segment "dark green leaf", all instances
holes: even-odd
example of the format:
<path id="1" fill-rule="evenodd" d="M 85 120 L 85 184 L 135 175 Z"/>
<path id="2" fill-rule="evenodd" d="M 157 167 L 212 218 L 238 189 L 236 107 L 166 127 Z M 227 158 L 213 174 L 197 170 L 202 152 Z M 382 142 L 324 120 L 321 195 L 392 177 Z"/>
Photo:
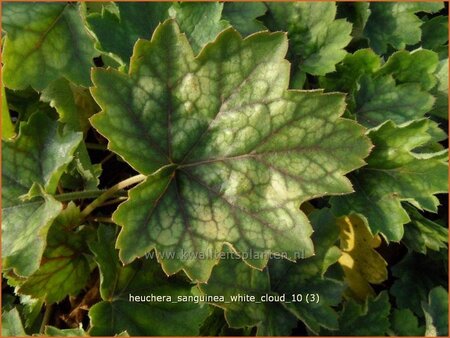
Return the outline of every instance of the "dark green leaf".
<path id="1" fill-rule="evenodd" d="M 85 256 L 87 249 L 88 232 L 84 231 L 72 231 L 70 230 L 80 225 L 80 210 L 72 203 L 69 204 L 54 221 L 48 232 L 47 239 L 47 245 L 43 255 L 39 269 L 30 276 L 27 279 L 18 289 L 19 293 L 30 295 L 36 298 L 43 299 L 49 304 L 60 301 L 68 295 L 76 295 L 87 283 L 90 273 L 89 262 Z"/>
<path id="2" fill-rule="evenodd" d="M 443 287 L 439 286 L 439 287 L 434 288 L 430 291 L 428 299 L 428 303 L 422 303 L 422 307 L 425 314 L 426 326 L 425 336 L 448 336 L 448 293 Z"/>
<path id="3" fill-rule="evenodd" d="M 186 296 L 191 295 L 191 285 L 177 278 L 168 278 L 161 270 L 155 259 L 145 259 L 126 266 L 122 265 L 118 259 L 117 252 L 114 248 L 115 233 L 113 228 L 101 225 L 98 232 L 98 242 L 91 243 L 91 249 L 94 253 L 101 272 L 101 294 L 103 301 L 96 304 L 89 310 L 92 326 L 89 332 L 92 335 L 111 336 L 126 330 L 131 336 L 163 336 L 194 335 L 198 334 L 200 326 L 209 313 L 207 305 L 188 302 L 171 303 L 171 301 L 155 302 L 132 302 L 129 297 L 146 296 L 153 295 L 170 296 L 174 302 L 178 302 L 178 296 Z"/>
<path id="4" fill-rule="evenodd" d="M 34 184 L 38 184 L 44 187 L 48 193 L 54 193 L 60 177 L 70 161 L 75 150 L 82 138 L 82 134 L 68 131 L 60 131 L 57 122 L 51 120 L 43 114 L 34 114 L 28 123 L 21 124 L 19 135 L 14 142 L 2 141 L 2 148 L 3 161 L 2 166 L 2 210 L 3 214 L 2 225 L 3 244 L 2 248 L 3 268 L 8 269 L 14 268 L 17 275 L 30 275 L 38 268 L 40 259 L 44 249 L 46 236 L 49 226 L 62 209 L 62 205 L 49 195 L 41 192 L 42 197 L 38 196 L 25 200 L 21 196 L 27 194 Z M 17 236 L 18 232 L 22 236 Z"/>
<path id="5" fill-rule="evenodd" d="M 263 3 L 255 2 L 244 3 L 240 2 L 225 2 L 222 13 L 222 17 L 226 20 L 244 36 L 250 35 L 250 34 L 267 29 L 257 18 L 264 15 L 268 8 Z"/>
<path id="6" fill-rule="evenodd" d="M 3 29 L 7 32 L 2 58 L 4 64 L 3 73 L 3 80 L 6 87 L 13 89 L 24 89 L 30 85 L 37 90 L 43 90 L 51 82 L 63 76 L 78 85 L 89 86 L 91 82 L 89 75 L 90 69 L 93 64 L 92 59 L 96 54 L 93 40 L 85 29 L 76 4 L 58 3 L 31 3 L 10 2 L 3 5 L 2 19 Z"/>
<path id="7" fill-rule="evenodd" d="M 137 2 L 118 2 L 114 12 L 109 5 L 104 6 L 100 13 L 95 13 L 89 14 L 86 18 L 88 24 L 98 38 L 98 48 L 106 53 L 113 53 L 118 56 L 123 63 L 129 63 L 129 59 L 132 55 L 133 47 L 137 40 L 141 38 L 150 38 L 153 31 L 159 23 L 168 18 L 168 10 L 171 5 L 169 2 L 165 3 Z"/>
<path id="8" fill-rule="evenodd" d="M 418 43 L 421 38 L 421 29 L 422 21 L 414 14 L 418 12 L 426 12 L 431 13 L 439 11 L 443 6 L 443 2 L 371 2 L 370 7 L 371 13 L 365 27 L 364 34 L 369 40 L 370 45 L 378 54 L 382 54 L 386 52 L 389 45 L 398 50 L 403 49 L 408 45 L 412 45 Z"/>

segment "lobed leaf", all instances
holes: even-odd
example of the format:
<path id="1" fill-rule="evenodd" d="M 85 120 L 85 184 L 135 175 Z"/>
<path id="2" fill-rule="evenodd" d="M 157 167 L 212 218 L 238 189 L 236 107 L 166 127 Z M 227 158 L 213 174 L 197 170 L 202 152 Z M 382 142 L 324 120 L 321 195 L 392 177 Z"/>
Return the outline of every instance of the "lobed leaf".
<path id="1" fill-rule="evenodd" d="M 168 10 L 171 5 L 170 3 L 116 2 L 113 9 L 107 4 L 103 4 L 100 12 L 91 13 L 86 16 L 86 21 L 89 27 L 97 37 L 97 48 L 106 53 L 112 53 L 118 56 L 123 63 L 128 63 L 133 51 L 133 47 L 136 41 L 141 38 L 149 38 L 158 24 L 168 18 Z"/>
<path id="2" fill-rule="evenodd" d="M 70 161 L 75 150 L 82 138 L 82 134 L 68 131 L 60 132 L 57 122 L 51 120 L 43 114 L 34 114 L 28 123 L 21 124 L 18 137 L 12 142 L 2 141 L 3 164 L 2 169 L 2 248 L 3 268 L 7 270 L 13 268 L 18 275 L 30 275 L 38 268 L 40 259 L 44 250 L 47 231 L 50 225 L 62 209 L 62 205 L 47 193 L 54 194 L 60 177 Z M 41 186 L 46 190 L 35 194 L 28 194 L 29 198 L 24 200 L 22 196 L 28 193 L 35 183 Z M 17 233 L 22 233 L 18 238 Z"/>
<path id="3" fill-rule="evenodd" d="M 399 127 L 389 120 L 376 129 L 371 130 L 368 134 L 375 146 L 374 150 L 368 158 L 368 165 L 352 176 L 352 181 L 355 186 L 356 192 L 346 196 L 333 197 L 331 201 L 333 210 L 336 214 L 345 215 L 356 213 L 366 218 L 373 234 L 382 233 L 387 240 L 398 241 L 403 237 L 403 224 L 409 223 L 410 219 L 400 202 L 406 201 L 418 208 L 436 213 L 439 202 L 435 194 L 447 192 L 448 181 L 447 174 L 448 164 L 442 160 L 440 152 L 429 154 L 425 157 L 413 150 L 433 139 L 429 133 L 431 122 L 426 119 L 409 122 Z"/>
<path id="4" fill-rule="evenodd" d="M 425 336 L 448 336 L 448 291 L 440 286 L 435 288 L 430 291 L 428 303 L 423 303 L 422 307 L 425 314 L 426 325 Z"/>
<path id="5" fill-rule="evenodd" d="M 191 335 L 198 334 L 200 325 L 209 314 L 208 308 L 199 304 L 187 302 L 174 303 L 170 302 L 133 302 L 129 300 L 130 295 L 135 297 L 152 295 L 171 296 L 175 302 L 178 296 L 186 296 L 191 295 L 191 286 L 179 279 L 174 278 L 168 279 L 162 272 L 154 259 L 147 259 L 135 262 L 129 265 L 123 266 L 118 259 L 117 252 L 114 248 L 115 234 L 114 229 L 101 224 L 98 231 L 98 242 L 91 243 L 90 247 L 100 268 L 101 278 L 100 292 L 103 300 L 93 306 L 89 312 L 92 326 L 88 333 L 92 335 L 110 336 L 126 330 L 131 336 L 146 335 L 164 336 Z"/>
<path id="6" fill-rule="evenodd" d="M 286 36 L 280 33 L 258 33 L 243 40 L 233 28 L 223 32 L 196 57 L 175 23 L 169 20 L 157 28 L 151 41 L 141 40 L 136 44 L 129 75 L 112 70 L 96 70 L 93 74 L 94 87 L 91 92 L 104 111 L 90 119 L 95 128 L 109 140 L 109 148 L 121 156 L 140 173 L 148 175 L 147 180 L 130 191 L 130 198 L 112 215 L 115 222 L 123 227 L 117 242 L 122 262 L 127 263 L 155 248 L 165 272 L 172 274 L 182 269 L 194 280 L 206 281 L 225 242 L 238 253 L 253 251 L 259 257 L 245 260 L 252 266 L 261 269 L 266 265 L 268 252 L 284 252 L 291 260 L 299 249 L 307 256 L 312 255 L 311 230 L 307 217 L 297 209 L 301 203 L 314 197 L 350 192 L 352 188 L 344 174 L 362 165 L 370 146 L 362 128 L 353 122 L 339 118 L 344 108 L 342 95 L 287 90 L 289 67 L 284 57 L 287 47 Z"/>
<path id="7" fill-rule="evenodd" d="M 398 50 L 403 49 L 408 45 L 413 45 L 419 42 L 421 38 L 421 26 L 423 22 L 414 14 L 420 12 L 435 13 L 443 8 L 443 2 L 391 2 L 375 3 L 370 3 L 370 10 L 371 12 L 364 30 L 364 34 L 369 40 L 370 46 L 379 54 L 383 54 L 387 52 L 389 45 Z"/>
<path id="8" fill-rule="evenodd" d="M 233 2 L 225 2 L 222 13 L 222 18 L 227 21 L 244 36 L 246 36 L 256 32 L 266 30 L 266 28 L 263 23 L 259 20 L 257 18 L 262 16 L 266 13 L 267 9 L 266 5 L 264 3 L 256 2 L 249 3 Z"/>
<path id="9" fill-rule="evenodd" d="M 267 5 L 273 20 L 269 26 L 273 30 L 282 30 L 288 32 L 293 50 L 298 57 L 299 68 L 302 72 L 314 75 L 324 75 L 335 70 L 335 65 L 341 61 L 347 53 L 344 49 L 351 40 L 350 34 L 353 26 L 344 19 L 335 19 L 336 13 L 336 4 L 331 2 L 300 2 L 284 3 L 268 2 Z"/>
<path id="10" fill-rule="evenodd" d="M 45 88 L 53 81 L 63 76 L 74 83 L 86 87 L 90 85 L 89 70 L 93 64 L 92 59 L 96 54 L 91 36 L 85 29 L 77 8 L 73 4 L 55 3 L 36 3 L 32 4 L 8 2 L 3 5 L 2 20 L 3 27 L 6 32 L 6 38 L 2 58 L 4 64 L 3 73 L 3 80 L 6 87 L 13 89 L 24 89 L 29 86 L 39 91 Z"/>
<path id="11" fill-rule="evenodd" d="M 44 299 L 47 305 L 63 300 L 67 295 L 71 295 L 75 296 L 87 283 L 90 273 L 89 261 L 85 255 L 87 251 L 88 232 L 83 230 L 79 231 L 69 231 L 80 224 L 80 209 L 71 201 L 67 207 L 60 213 L 51 226 L 47 235 L 46 248 L 43 254 L 39 269 L 29 276 L 26 280 L 18 289 L 19 293 L 33 296 L 35 298 Z"/>
<path id="12" fill-rule="evenodd" d="M 332 307 L 340 302 L 343 290 L 343 284 L 337 280 L 323 276 L 329 266 L 335 263 L 340 256 L 331 248 L 338 237 L 338 231 L 335 220 L 330 211 L 325 209 L 314 212 L 311 216 L 315 231 L 312 238 L 317 245 L 315 256 L 293 263 L 285 260 L 273 259 L 264 271 L 258 271 L 241 262 L 236 256 L 228 255 L 215 267 L 207 284 L 200 284 L 199 288 L 204 293 L 211 296 L 218 295 L 223 295 L 226 301 L 214 303 L 225 310 L 225 317 L 230 327 L 235 328 L 250 326 L 257 326 L 257 335 L 289 335 L 296 324 L 296 318 L 304 322 L 307 327 L 315 333 L 319 332 L 320 327 L 331 329 L 337 329 L 337 316 Z M 319 294 L 320 303 L 307 303 L 305 298 L 300 302 L 292 302 L 292 296 L 300 293 L 305 297 L 309 293 Z M 236 296 L 244 294 L 254 296 L 257 301 L 247 302 L 230 302 L 232 296 Z M 270 295 L 279 297 L 284 295 L 286 301 L 261 302 L 261 296 Z"/>

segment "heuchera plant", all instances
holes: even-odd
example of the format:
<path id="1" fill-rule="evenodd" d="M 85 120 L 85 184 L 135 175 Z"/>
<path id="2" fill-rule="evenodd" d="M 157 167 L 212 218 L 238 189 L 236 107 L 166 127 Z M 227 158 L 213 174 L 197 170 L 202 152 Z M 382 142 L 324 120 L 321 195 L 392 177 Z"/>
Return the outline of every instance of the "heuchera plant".
<path id="1" fill-rule="evenodd" d="M 254 3 L 112 2 L 92 3 L 2 3 L 2 270 L 2 334 L 6 336 L 39 334 L 52 336 L 175 335 L 448 335 L 447 252 L 448 234 L 446 209 L 448 185 L 447 126 L 448 98 L 448 8 L 441 2 L 336 3 L 328 2 Z"/>

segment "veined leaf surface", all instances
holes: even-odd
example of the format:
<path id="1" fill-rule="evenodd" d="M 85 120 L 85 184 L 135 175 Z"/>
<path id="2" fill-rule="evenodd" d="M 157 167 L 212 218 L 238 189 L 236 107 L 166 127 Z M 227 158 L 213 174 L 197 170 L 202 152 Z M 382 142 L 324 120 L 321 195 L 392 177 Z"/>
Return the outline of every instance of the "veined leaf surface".
<path id="1" fill-rule="evenodd" d="M 233 28 L 224 31 L 196 57 L 185 36 L 181 34 L 174 21 L 168 20 L 157 28 L 151 41 L 138 40 L 127 75 L 111 69 L 94 71 L 92 94 L 104 111 L 91 118 L 93 126 L 109 140 L 109 148 L 121 156 L 139 172 L 148 176 L 145 182 L 131 190 L 129 200 L 120 206 L 113 216 L 114 221 L 123 226 L 117 242 L 122 262 L 127 263 L 156 248 L 164 270 L 170 275 L 182 269 L 194 280 L 206 281 L 225 242 L 238 253 L 249 252 L 258 253 L 245 260 L 252 266 L 261 269 L 267 264 L 267 253 L 285 253 L 291 260 L 300 249 L 307 256 L 312 255 L 311 228 L 306 217 L 298 208 L 301 203 L 314 197 L 351 192 L 352 188 L 344 174 L 364 164 L 363 159 L 368 153 L 370 145 L 362 127 L 352 121 L 339 118 L 344 108 L 344 97 L 340 94 L 324 94 L 320 91 L 288 91 L 289 65 L 284 58 L 287 48 L 286 36 L 282 33 L 257 33 L 244 40 Z"/>

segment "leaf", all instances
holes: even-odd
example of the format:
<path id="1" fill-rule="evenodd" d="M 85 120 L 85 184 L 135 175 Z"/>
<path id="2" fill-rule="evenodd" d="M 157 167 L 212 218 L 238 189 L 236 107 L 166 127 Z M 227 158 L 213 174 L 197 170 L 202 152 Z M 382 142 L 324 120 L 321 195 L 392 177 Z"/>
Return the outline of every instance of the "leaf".
<path id="1" fill-rule="evenodd" d="M 325 88 L 328 91 L 343 91 L 353 95 L 358 88 L 358 82 L 363 75 L 370 75 L 375 73 L 381 66 L 381 58 L 370 49 L 361 49 L 352 54 L 347 54 L 341 63 L 336 66 L 336 71 L 328 74 L 324 77 L 320 77 L 320 86 Z"/>
<path id="2" fill-rule="evenodd" d="M 408 254 L 397 264 L 392 269 L 392 275 L 397 278 L 391 287 L 390 292 L 395 298 L 396 303 L 399 308 L 407 308 L 414 312 L 417 316 L 423 317 L 422 302 L 426 302 L 430 291 L 437 286 L 443 285 L 447 285 L 447 275 L 446 268 L 448 263 L 441 260 L 440 257 L 434 257 L 429 252 L 427 256 L 413 252 Z"/>
<path id="3" fill-rule="evenodd" d="M 339 330 L 335 334 L 343 336 L 385 336 L 390 326 L 389 319 L 390 307 L 389 298 L 387 292 L 383 291 L 375 298 L 370 297 L 361 305 L 352 300 L 345 303 L 344 308 L 340 314 L 339 321 Z"/>
<path id="4" fill-rule="evenodd" d="M 411 222 L 405 226 L 405 234 L 402 241 L 409 248 L 418 252 L 425 254 L 427 253 L 427 248 L 433 250 L 438 251 L 442 248 L 446 248 L 448 241 L 448 229 L 430 220 L 423 216 L 414 208 L 409 206 L 405 206 L 411 219 Z"/>
<path id="5" fill-rule="evenodd" d="M 437 212 L 438 199 L 433 195 L 446 192 L 448 183 L 447 174 L 447 164 L 439 158 L 440 153 L 430 154 L 426 159 L 414 152 L 414 149 L 428 142 L 431 138 L 429 133 L 430 121 L 425 119 L 410 122 L 401 126 L 397 126 L 389 120 L 376 129 L 372 129 L 368 134 L 375 146 L 371 154 L 367 159 L 368 165 L 352 176 L 352 181 L 355 187 L 356 192 L 345 196 L 333 197 L 331 201 L 333 211 L 338 215 L 347 215 L 351 213 L 356 213 L 367 219 L 371 230 L 373 234 L 381 233 L 388 241 L 399 241 L 403 236 L 403 225 L 410 221 L 409 216 L 401 205 L 401 201 L 406 201 L 418 208 L 433 212 Z"/>
<path id="6" fill-rule="evenodd" d="M 380 57 L 369 49 L 361 49 L 352 54 L 347 55 L 341 64 L 337 66 L 336 71 L 318 79 L 321 85 L 329 91 L 342 91 L 348 93 L 347 100 L 350 112 L 355 115 L 359 122 L 369 127 L 375 127 L 389 119 L 397 123 L 402 123 L 422 117 L 431 110 L 435 100 L 429 91 L 436 85 L 436 77 L 435 73 L 438 62 L 437 54 L 430 50 L 400 51 L 392 54 L 382 67 Z"/>
<path id="7" fill-rule="evenodd" d="M 256 19 L 266 14 L 267 8 L 265 4 L 257 2 L 250 3 L 234 2 L 225 2 L 222 13 L 222 18 L 227 21 L 244 36 L 246 36 L 259 31 L 266 30 L 266 28 L 262 22 Z"/>
<path id="8" fill-rule="evenodd" d="M 35 329 L 40 327 L 36 327 L 42 323 L 38 320 L 43 318 L 42 308 L 45 302 L 41 299 L 37 299 L 33 298 L 27 295 L 20 295 L 21 312 L 20 312 L 24 319 L 24 325 L 26 329 L 32 332 Z"/>
<path id="9" fill-rule="evenodd" d="M 434 99 L 432 95 L 424 91 L 416 84 L 405 84 L 397 85 L 391 76 L 374 77 L 364 76 L 359 80 L 360 88 L 355 98 L 356 102 L 355 112 L 358 122 L 369 128 L 378 126 L 387 120 L 391 120 L 397 124 L 400 124 L 424 117 L 425 113 L 431 110 L 434 103 Z"/>
<path id="10" fill-rule="evenodd" d="M 333 263 L 329 262 L 329 253 L 338 237 L 336 222 L 329 210 L 323 209 L 312 214 L 311 218 L 316 231 L 313 235 L 314 242 L 318 245 L 315 256 L 293 263 L 285 260 L 275 259 L 271 260 L 270 264 L 263 272 L 253 269 L 227 251 L 224 258 L 214 269 L 208 283 L 199 285 L 200 290 L 205 294 L 211 296 L 225 296 L 223 301 L 213 303 L 225 310 L 225 317 L 230 327 L 237 328 L 248 326 L 257 326 L 257 335 L 289 335 L 296 324 L 295 318 L 302 320 L 309 329 L 317 333 L 320 327 L 325 327 L 329 329 L 337 329 L 337 316 L 332 307 L 340 302 L 343 290 L 343 284 L 337 280 L 322 276 L 330 265 L 337 261 L 339 255 L 335 255 Z M 244 295 L 255 296 L 255 301 L 232 301 L 231 296 Z M 306 303 L 306 294 L 318 294 L 320 301 Z M 263 302 L 261 297 L 271 295 L 278 297 L 285 297 L 284 301 L 278 298 L 271 302 Z M 292 295 L 300 295 L 305 298 L 300 302 L 292 302 Z"/>
<path id="11" fill-rule="evenodd" d="M 424 336 L 424 327 L 419 325 L 418 320 L 411 310 L 407 309 L 394 309 L 391 315 L 391 323 L 392 329 L 397 336 Z"/>
<path id="12" fill-rule="evenodd" d="M 77 336 L 88 336 L 88 334 L 81 328 L 61 329 L 58 328 L 53 326 L 46 326 L 44 332 L 46 336 L 55 336 L 62 337 L 66 336 L 70 337 Z"/>
<path id="13" fill-rule="evenodd" d="M 2 337 L 21 336 L 25 336 L 27 335 L 24 329 L 19 313 L 15 307 L 9 311 L 2 312 Z"/>
<path id="14" fill-rule="evenodd" d="M 181 31 L 185 33 L 190 44 L 196 56 L 204 46 L 215 39 L 218 34 L 229 26 L 228 22 L 221 19 L 222 12 L 224 4 L 216 2 L 207 3 L 207 2 L 198 3 L 180 2 L 174 2 L 169 11 L 171 17 L 177 20 L 177 22 Z"/>
<path id="15" fill-rule="evenodd" d="M 384 54 L 388 49 L 388 44 L 398 50 L 403 49 L 408 45 L 412 45 L 418 43 L 421 38 L 421 29 L 422 21 L 414 14 L 420 12 L 435 13 L 443 8 L 443 2 L 403 2 L 375 3 L 370 3 L 370 9 L 371 13 L 365 27 L 364 34 L 369 40 L 370 47 L 374 49 L 377 54 Z"/>
<path id="16" fill-rule="evenodd" d="M 86 284 L 90 275 L 90 271 L 88 259 L 84 256 L 87 251 L 88 232 L 84 231 L 70 231 L 79 225 L 81 221 L 79 208 L 71 201 L 55 220 L 49 230 L 47 237 L 47 245 L 42 258 L 41 264 L 38 270 L 28 277 L 26 281 L 19 287 L 18 292 L 24 294 L 33 296 L 35 298 L 44 299 L 48 305 L 63 300 L 67 295 L 71 295 L 75 296 Z"/>
<path id="17" fill-rule="evenodd" d="M 6 87 L 13 89 L 25 89 L 28 85 L 39 91 L 45 88 L 53 81 L 62 76 L 75 83 L 86 87 L 90 85 L 89 71 L 93 64 L 92 59 L 96 54 L 91 37 L 85 29 L 77 9 L 73 4 L 55 3 L 5 3 L 3 7 L 2 21 L 3 27 L 6 32 L 6 38 L 2 55 L 4 64 L 3 73 L 3 80 Z"/>
<path id="18" fill-rule="evenodd" d="M 21 123 L 19 135 L 14 142 L 2 142 L 3 165 L 2 170 L 2 230 L 3 244 L 2 248 L 3 268 L 8 269 L 14 268 L 16 274 L 24 276 L 32 274 L 38 267 L 45 245 L 46 234 L 50 225 L 62 209 L 62 205 L 51 196 L 43 192 L 38 196 L 25 200 L 20 196 L 27 194 L 32 186 L 36 183 L 44 187 L 49 194 L 54 193 L 61 174 L 72 159 L 72 155 L 81 140 L 82 134 L 58 130 L 58 124 L 42 114 L 34 114 L 28 123 Z M 21 236 L 17 236 L 19 232 Z"/>
<path id="19" fill-rule="evenodd" d="M 351 40 L 350 34 L 353 26 L 344 19 L 339 19 L 335 20 L 336 10 L 336 4 L 331 2 L 302 2 L 282 3 L 268 2 L 267 5 L 273 21 L 269 28 L 273 30 L 280 30 L 287 31 L 289 36 L 294 53 L 298 56 L 300 71 L 314 75 L 324 75 L 335 70 L 335 65 L 341 61 L 347 53 L 344 49 Z"/>
<path id="20" fill-rule="evenodd" d="M 426 327 L 425 336 L 448 336 L 448 292 L 443 287 L 439 286 L 439 287 L 434 288 L 430 291 L 428 299 L 428 303 L 422 303 L 422 307 L 425 315 Z"/>
<path id="21" fill-rule="evenodd" d="M 60 116 L 59 121 L 66 124 L 76 131 L 83 131 L 85 134 L 90 127 L 90 124 L 88 118 L 99 110 L 87 89 L 73 84 L 64 78 L 61 78 L 50 83 L 48 87 L 43 90 L 40 99 L 45 102 L 49 102 L 51 106 L 55 108 Z"/>
<path id="22" fill-rule="evenodd" d="M 381 243 L 381 238 L 377 235 L 373 236 L 368 227 L 361 218 L 355 215 L 344 217 L 338 219 L 338 224 L 340 228 L 340 247 L 343 252 L 341 257 L 339 258 L 339 262 L 343 268 L 347 284 L 350 289 L 350 293 L 355 299 L 364 300 L 369 296 L 375 296 L 375 293 L 369 283 L 374 284 L 379 284 L 386 280 L 388 276 L 386 267 L 387 263 L 379 253 L 375 250 Z"/>
<path id="23" fill-rule="evenodd" d="M 2 113 L 1 118 L 2 136 L 2 140 L 6 140 L 11 139 L 16 135 L 15 130 L 15 128 L 11 120 L 10 112 L 9 112 L 6 95 L 4 87 L 2 83 L 1 90 L 2 90 L 1 95 L 1 101 L 2 99 L 1 106 Z"/>
<path id="24" fill-rule="evenodd" d="M 431 115 L 437 116 L 443 119 L 448 119 L 448 58 L 440 61 L 437 69 L 435 75 L 437 79 L 437 85 L 432 92 L 436 96 L 436 100 L 435 104 L 433 108 L 430 112 Z"/>
<path id="25" fill-rule="evenodd" d="M 81 143 L 78 147 L 74 154 L 74 158 L 61 178 L 61 184 L 63 188 L 67 188 L 71 190 L 98 190 L 99 180 L 100 176 L 102 173 L 102 166 L 100 163 L 96 164 L 92 164 L 85 143 Z"/>
<path id="26" fill-rule="evenodd" d="M 343 2 L 336 2 L 338 8 L 337 13 L 338 11 L 337 18 L 345 18 L 349 20 L 352 24 L 353 28 L 351 34 L 353 38 L 353 42 L 363 38 L 363 34 L 364 28 L 370 15 L 370 2 L 351 2 L 347 3 Z"/>
<path id="27" fill-rule="evenodd" d="M 414 83 L 420 84 L 422 90 L 428 91 L 436 85 L 436 80 L 434 73 L 438 65 L 438 56 L 435 52 L 428 50 L 417 50 L 412 52 L 402 51 L 397 52 L 390 56 L 388 60 L 381 68 L 378 72 L 378 75 L 391 75 L 395 79 L 397 84 Z"/>
<path id="28" fill-rule="evenodd" d="M 15 124 L 17 130 L 20 122 L 27 122 L 33 114 L 38 113 L 45 114 L 49 117 L 56 119 L 59 117 L 56 111 L 46 103 L 40 101 L 40 95 L 30 87 L 25 90 L 11 90 L 5 87 L 5 89 L 8 107 L 10 110 L 19 113 Z"/>
<path id="29" fill-rule="evenodd" d="M 171 296 L 173 301 L 177 301 L 179 296 L 186 296 L 191 295 L 191 286 L 178 278 L 167 278 L 162 272 L 154 259 L 147 259 L 135 262 L 129 265 L 123 266 L 118 259 L 117 252 L 114 248 L 115 233 L 111 227 L 100 225 L 98 232 L 98 242 L 94 242 L 90 246 L 100 269 L 101 277 L 101 283 L 100 290 L 103 301 L 96 304 L 90 309 L 89 314 L 91 321 L 90 335 L 112 336 L 126 330 L 131 336 L 160 336 L 197 335 L 201 324 L 210 312 L 207 307 L 192 302 L 131 302 L 128 297 L 147 296 L 152 294 L 156 296 Z"/>
<path id="30" fill-rule="evenodd" d="M 319 91 L 288 91 L 288 65 L 283 58 L 287 48 L 286 36 L 281 33 L 257 33 L 243 40 L 234 29 L 229 29 L 223 32 L 195 58 L 184 36 L 180 34 L 175 23 L 169 20 L 157 28 L 151 41 L 141 40 L 136 44 L 129 75 L 111 70 L 94 70 L 92 94 L 104 111 L 90 118 L 93 126 L 109 140 L 109 148 L 118 154 L 139 172 L 148 176 L 146 181 L 131 190 L 129 200 L 121 205 L 113 216 L 114 221 L 123 227 L 117 242 L 122 262 L 128 263 L 154 249 L 165 272 L 171 274 L 183 269 L 192 280 L 206 281 L 225 241 L 238 253 L 253 251 L 263 254 L 260 259 L 247 259 L 247 263 L 261 270 L 266 265 L 268 252 L 283 252 L 291 260 L 300 249 L 307 256 L 312 255 L 311 230 L 308 220 L 297 208 L 303 202 L 314 197 L 350 192 L 351 188 L 344 174 L 363 164 L 362 158 L 368 154 L 369 145 L 362 128 L 353 122 L 338 118 L 343 110 L 343 96 L 338 94 L 323 94 Z"/>
<path id="31" fill-rule="evenodd" d="M 437 16 L 427 21 L 424 22 L 421 27 L 422 33 L 422 47 L 425 48 L 444 53 L 448 56 L 448 42 L 448 16 Z"/>
<path id="32" fill-rule="evenodd" d="M 96 47 L 100 50 L 106 53 L 112 53 L 118 56 L 123 63 L 128 63 L 133 51 L 133 47 L 136 41 L 141 38 L 149 38 L 158 24 L 168 18 L 168 10 L 171 5 L 170 3 L 148 3 L 126 2 L 115 2 L 116 11 L 112 11 L 108 6 L 109 4 L 104 4 L 101 13 L 94 13 L 87 15 L 86 20 L 90 28 L 95 34 L 98 40 Z"/>

